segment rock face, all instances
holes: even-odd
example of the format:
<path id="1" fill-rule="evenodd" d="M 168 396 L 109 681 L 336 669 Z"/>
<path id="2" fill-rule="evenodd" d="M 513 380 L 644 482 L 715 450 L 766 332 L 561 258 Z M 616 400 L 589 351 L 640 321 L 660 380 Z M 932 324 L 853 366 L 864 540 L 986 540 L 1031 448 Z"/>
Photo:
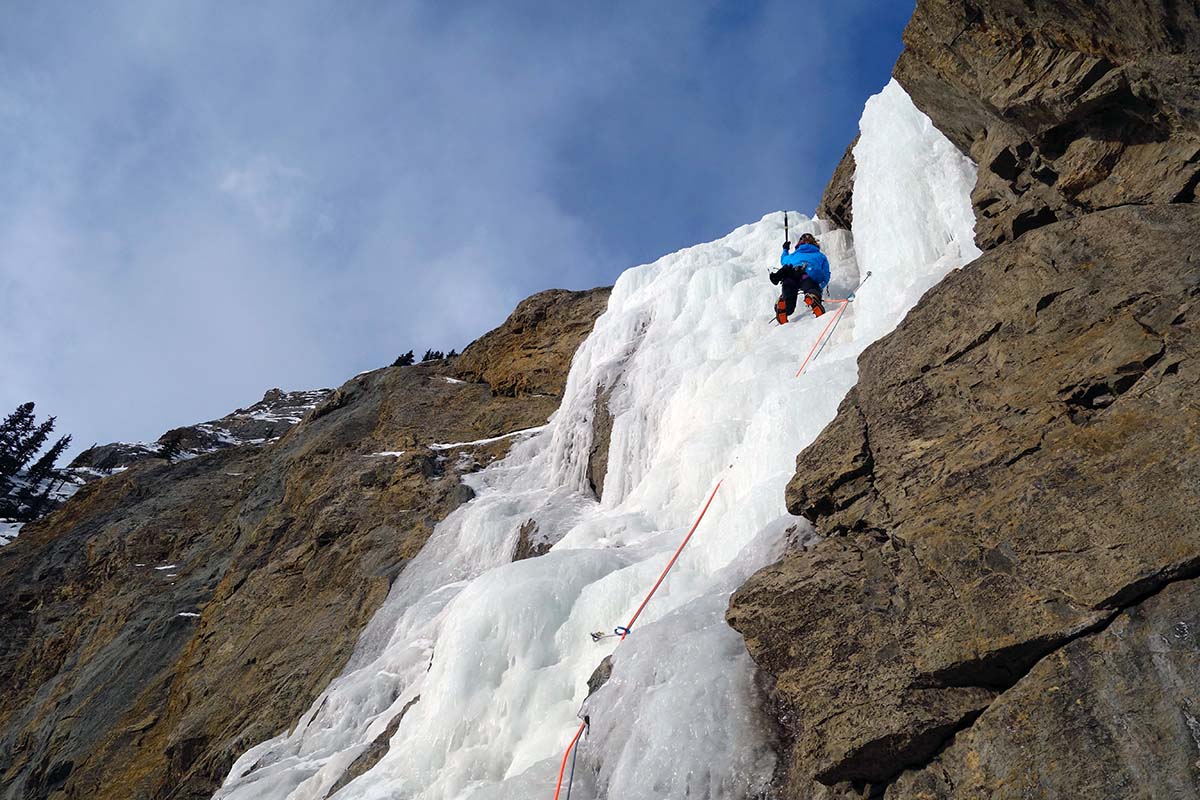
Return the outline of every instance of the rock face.
<path id="1" fill-rule="evenodd" d="M 262 400 L 245 409 L 239 409 L 219 419 L 174 429 L 166 433 L 154 444 L 121 442 L 91 447 L 75 458 L 68 469 L 70 473 L 87 482 L 150 459 L 185 458 L 240 445 L 260 445 L 276 440 L 325 400 L 332 390 L 326 389 L 286 392 L 276 388 L 266 392 Z"/>
<path id="2" fill-rule="evenodd" d="M 1157 798 L 1196 797 L 1198 762 L 1200 747 L 1196 713 L 1200 703 L 1200 582 L 1193 580 L 1167 586 L 1161 593 L 1122 613 L 1102 632 L 1071 643 L 1040 661 L 1013 690 L 1003 695 L 926 770 L 904 774 L 897 782 L 893 795 L 923 799 L 971 797 L 1054 797 Z M 1043 758 L 1028 759 L 1029 754 L 1048 754 Z M 1073 743 L 1069 750 L 1061 750 L 1063 742 Z"/>
<path id="3" fill-rule="evenodd" d="M 830 222 L 838 228 L 850 230 L 852 226 L 853 214 L 852 201 L 853 185 L 856 168 L 853 154 L 853 150 L 858 141 L 857 136 L 847 148 L 835 170 L 816 210 L 817 217 Z"/>
<path id="4" fill-rule="evenodd" d="M 584 292 L 553 290 L 539 293 L 521 302 L 504 324 L 466 348 L 455 364 L 456 375 L 466 380 L 487 382 L 497 394 L 512 396 L 543 394 L 558 398 L 563 392 L 570 364 L 578 345 L 592 329 L 595 319 L 606 307 L 611 288 L 600 288 Z"/>
<path id="5" fill-rule="evenodd" d="M 981 166 L 974 199 L 977 210 L 977 240 L 982 248 L 1015 239 L 1026 231 L 1059 220 L 1121 204 L 1193 202 L 1200 171 L 1200 5 L 1167 0 L 921 0 L 904 35 L 905 46 L 894 75 L 940 130 Z"/>
<path id="6" fill-rule="evenodd" d="M 900 326 L 859 358 L 860 379 L 816 444 L 799 455 L 786 502 L 827 537 L 757 573 L 734 595 L 727 615 L 770 682 L 792 748 L 779 790 L 785 798 L 1200 797 L 1200 720 L 1195 689 L 1200 654 L 1193 636 L 1200 609 L 1200 273 L 1200 208 L 1193 203 L 1200 162 L 1200 5 L 1150 0 L 1120 2 L 919 0 L 895 75 L 937 127 L 981 165 L 973 197 L 982 257 L 933 288 Z M 835 178 L 826 198 L 846 194 Z"/>
<path id="7" fill-rule="evenodd" d="M 862 354 L 859 381 L 818 443 L 801 454 L 787 497 L 790 511 L 807 516 L 828 539 L 759 573 L 734 596 L 729 615 L 758 663 L 774 675 L 793 721 L 795 780 L 883 782 L 924 761 L 1041 660 L 1172 581 L 1200 574 L 1200 428 L 1194 399 L 1200 384 L 1200 261 L 1187 261 L 1200 245 L 1200 206 L 1119 208 L 1045 228 L 988 253 L 932 290 L 895 333 Z"/>
<path id="8" fill-rule="evenodd" d="M 557 407 L 553 396 L 513 397 L 486 384 L 461 382 L 453 365 L 439 362 L 370 372 L 346 383 L 275 443 L 230 447 L 172 464 L 153 458 L 81 489 L 64 507 L 24 529 L 20 538 L 0 552 L 0 734 L 0 798 L 208 798 L 241 752 L 291 725 L 347 661 L 359 633 L 439 520 L 471 496 L 458 477 L 502 455 L 512 440 L 446 449 L 429 445 L 474 441 L 538 425 Z M 555 296 L 555 308 L 576 322 L 569 331 L 543 317 L 521 324 L 522 352 L 505 374 L 511 385 L 561 386 L 569 362 L 557 354 L 577 346 L 606 302 L 606 291 Z M 484 338 L 478 345 L 503 361 L 505 350 Z"/>

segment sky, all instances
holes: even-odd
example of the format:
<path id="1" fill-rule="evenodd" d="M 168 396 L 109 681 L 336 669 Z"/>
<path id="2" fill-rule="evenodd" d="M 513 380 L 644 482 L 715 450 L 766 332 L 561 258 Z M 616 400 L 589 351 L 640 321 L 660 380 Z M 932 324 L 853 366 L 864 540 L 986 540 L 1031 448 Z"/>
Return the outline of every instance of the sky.
<path id="1" fill-rule="evenodd" d="M 94 442 L 153 440 L 170 428 L 211 419 L 258 400 L 266 389 L 333 387 L 410 349 L 459 349 L 501 322 L 521 299 L 542 289 L 609 286 L 622 271 L 786 208 L 812 211 L 836 163 L 855 132 L 864 101 L 887 83 L 914 0 L 669 0 L 580 4 L 538 0 L 406 2 L 271 0 L 240 4 L 172 0 L 16 1 L 0 10 L 0 415 L 28 399 L 75 439 L 75 452 Z"/>

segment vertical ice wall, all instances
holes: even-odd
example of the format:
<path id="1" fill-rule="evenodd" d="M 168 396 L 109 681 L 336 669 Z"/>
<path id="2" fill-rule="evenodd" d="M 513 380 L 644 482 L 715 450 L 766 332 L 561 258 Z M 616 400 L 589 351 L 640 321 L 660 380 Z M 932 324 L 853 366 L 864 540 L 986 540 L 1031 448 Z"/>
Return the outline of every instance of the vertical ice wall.
<path id="1" fill-rule="evenodd" d="M 607 310 L 575 358 L 561 408 L 546 430 L 519 443 L 506 460 L 469 479 L 478 496 L 439 525 L 422 554 L 409 565 L 362 638 L 352 662 L 292 731 L 254 748 L 237 761 L 217 798 L 423 798 L 550 798 L 562 749 L 573 733 L 589 675 L 605 655 L 614 655 L 612 680 L 585 702 L 593 730 L 582 745 L 573 798 L 742 798 L 765 786 L 775 769 L 775 744 L 753 682 L 753 668 L 740 638 L 722 620 L 728 596 L 750 573 L 779 556 L 787 530 L 807 536 L 807 525 L 785 513 L 782 494 L 798 451 L 814 440 L 856 378 L 856 357 L 869 343 L 893 328 L 926 288 L 974 255 L 969 195 L 975 172 L 893 83 L 869 102 L 863 116 L 854 199 L 857 267 L 846 236 L 794 214 L 793 232 L 816 232 L 833 260 L 835 297 L 855 285 L 858 271 L 874 273 L 822 354 L 801 379 L 793 374 L 826 322 L 802 315 L 786 327 L 774 325 L 767 269 L 777 266 L 783 214 L 772 214 L 715 242 L 690 248 L 622 274 Z M 719 478 L 725 482 L 695 538 L 626 641 L 593 643 L 588 632 L 624 624 L 675 548 L 705 497 Z M 603 502 L 597 502 L 586 487 L 596 398 L 606 398 L 613 420 Z M 557 544 L 540 558 L 508 564 L 520 525 L 530 518 Z M 388 753 L 372 768 L 330 795 L 350 764 L 390 728 Z"/>

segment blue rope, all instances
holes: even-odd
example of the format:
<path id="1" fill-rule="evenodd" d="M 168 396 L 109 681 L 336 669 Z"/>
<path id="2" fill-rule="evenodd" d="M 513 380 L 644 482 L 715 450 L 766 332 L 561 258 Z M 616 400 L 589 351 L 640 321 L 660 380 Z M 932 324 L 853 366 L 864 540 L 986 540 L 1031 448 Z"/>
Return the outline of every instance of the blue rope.
<path id="1" fill-rule="evenodd" d="M 564 800 L 570 800 L 577 755 L 583 740 L 577 740 L 572 754 L 571 767 L 568 779 L 566 796 Z M 586 727 L 590 728 L 590 724 Z M 587 721 L 585 717 L 585 724 Z"/>

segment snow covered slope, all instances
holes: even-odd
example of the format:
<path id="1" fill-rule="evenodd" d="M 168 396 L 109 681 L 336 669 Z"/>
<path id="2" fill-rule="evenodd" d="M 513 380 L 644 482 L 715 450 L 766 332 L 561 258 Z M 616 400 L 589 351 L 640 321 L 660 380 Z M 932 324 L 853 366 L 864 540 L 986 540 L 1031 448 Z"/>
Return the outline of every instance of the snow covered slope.
<path id="1" fill-rule="evenodd" d="M 0 520 L 0 546 L 5 545 L 16 539 L 24 524 L 7 520 Z"/>
<path id="2" fill-rule="evenodd" d="M 774 325 L 767 269 L 777 266 L 784 215 L 773 213 L 713 243 L 692 247 L 622 274 L 605 313 L 575 357 L 562 406 L 545 429 L 525 435 L 505 460 L 469 478 L 478 496 L 442 522 L 364 633 L 349 666 L 291 731 L 251 749 L 236 762 L 217 798 L 422 798 L 552 798 L 561 754 L 578 725 L 576 715 L 584 701 L 593 726 L 581 749 L 572 798 L 744 798 L 766 785 L 775 768 L 775 744 L 754 685 L 753 668 L 741 639 L 722 619 L 729 595 L 750 573 L 778 557 L 787 536 L 811 536 L 804 522 L 785 513 L 782 496 L 798 452 L 816 438 L 856 379 L 856 355 L 896 325 L 928 287 L 975 255 L 969 197 L 975 171 L 893 83 L 868 103 L 862 119 L 854 200 L 854 250 L 847 235 L 793 213 L 792 233 L 816 232 L 834 267 L 830 297 L 843 297 L 868 270 L 873 273 L 815 363 L 798 379 L 795 372 L 828 320 L 799 315 L 795 324 Z M 718 479 L 723 485 L 691 544 L 623 644 L 614 636 L 594 644 L 588 632 L 624 625 L 671 555 Z M 596 397 L 608 395 L 613 421 L 603 502 L 596 502 L 587 486 Z M 520 527 L 530 519 L 555 546 L 544 556 L 510 563 Z M 588 699 L 586 681 L 598 663 L 612 653 L 613 677 Z M 347 783 L 346 772 L 380 738 L 391 746 L 379 760 L 359 761 Z"/>

